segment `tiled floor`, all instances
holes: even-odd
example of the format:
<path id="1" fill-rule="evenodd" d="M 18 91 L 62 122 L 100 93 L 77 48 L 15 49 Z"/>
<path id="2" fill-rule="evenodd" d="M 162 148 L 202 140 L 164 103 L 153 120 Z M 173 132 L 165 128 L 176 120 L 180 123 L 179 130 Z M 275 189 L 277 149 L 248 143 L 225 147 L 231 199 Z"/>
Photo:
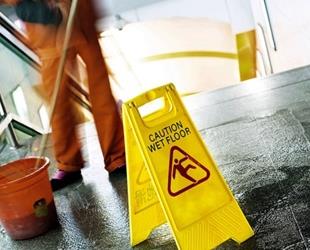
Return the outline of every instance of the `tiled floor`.
<path id="1" fill-rule="evenodd" d="M 310 141 L 310 71 L 308 67 L 273 76 L 267 79 L 250 81 L 242 85 L 209 93 L 203 93 L 193 97 L 187 97 L 183 100 L 188 107 L 191 115 L 209 149 L 255 232 L 255 236 L 239 246 L 232 241 L 226 242 L 217 249 L 287 249 L 310 249 Z M 110 176 L 105 172 L 93 125 L 89 124 L 81 128 L 84 154 L 88 165 L 83 171 L 83 181 L 55 193 L 55 199 L 60 225 L 44 235 L 26 241 L 13 241 L 8 238 L 3 230 L 0 230 L 0 249 L 117 249 L 130 249 L 128 217 L 126 176 L 121 174 L 117 176 Z M 138 245 L 133 249 L 176 249 L 176 245 L 167 225 L 163 225 L 152 233 L 149 239 Z M 28 145 L 25 150 L 21 149 L 19 156 L 13 150 L 10 157 L 19 157 L 36 149 L 37 141 Z M 52 159 L 51 151 L 49 146 L 47 155 Z M 6 156 L 10 155 L 7 148 Z"/>

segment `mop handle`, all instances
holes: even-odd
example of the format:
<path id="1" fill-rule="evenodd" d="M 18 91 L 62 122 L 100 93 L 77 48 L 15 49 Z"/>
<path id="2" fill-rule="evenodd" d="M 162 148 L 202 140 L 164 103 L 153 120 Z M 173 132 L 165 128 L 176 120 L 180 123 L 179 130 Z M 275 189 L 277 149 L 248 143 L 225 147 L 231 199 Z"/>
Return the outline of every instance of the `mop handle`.
<path id="1" fill-rule="evenodd" d="M 54 114 L 57 98 L 62 80 L 63 75 L 64 71 L 65 63 L 67 55 L 67 51 L 69 46 L 69 43 L 73 27 L 74 19 L 76 12 L 78 1 L 79 0 L 72 0 L 68 20 L 66 27 L 64 40 L 64 44 L 63 46 L 59 64 L 57 69 L 57 73 L 54 88 L 51 99 L 50 106 L 49 111 L 48 109 L 49 120 L 48 127 L 52 126 L 51 125 L 51 121 Z M 44 154 L 48 136 L 48 133 L 44 133 L 40 143 L 38 158 L 35 165 L 35 169 L 39 169 L 40 159 L 43 155 Z"/>

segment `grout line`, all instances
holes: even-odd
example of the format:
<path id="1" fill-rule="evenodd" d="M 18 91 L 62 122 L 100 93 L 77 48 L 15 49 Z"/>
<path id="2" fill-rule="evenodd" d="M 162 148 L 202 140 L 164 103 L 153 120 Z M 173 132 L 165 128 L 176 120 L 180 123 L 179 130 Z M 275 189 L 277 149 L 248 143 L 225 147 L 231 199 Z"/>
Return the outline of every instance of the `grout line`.
<path id="1" fill-rule="evenodd" d="M 306 243 L 306 240 L 302 233 L 301 229 L 297 220 L 294 212 L 291 205 L 290 204 L 288 200 L 288 207 L 292 215 L 296 226 L 298 230 L 300 236 L 302 240 L 302 242 L 306 248 L 308 250 Z M 279 177 L 279 175 L 277 173 L 277 169 L 275 168 L 275 164 L 270 155 L 271 154 L 267 154 L 267 156 L 270 160 L 272 164 L 273 169 L 274 169 L 277 176 Z M 281 191 L 284 195 L 284 190 L 283 186 L 279 181 L 279 184 L 278 184 Z M 265 147 L 267 148 L 267 144 L 264 139 L 264 137 L 262 137 L 262 141 Z M 255 123 L 257 121 L 256 117 L 254 116 Z M 279 118 L 283 119 L 282 117 Z M 293 117 L 295 117 L 294 115 Z M 254 112 L 253 113 L 254 115 Z"/>
<path id="2" fill-rule="evenodd" d="M 288 110 L 298 125 L 299 128 L 303 131 L 302 135 L 304 139 L 308 142 L 308 146 L 310 147 L 310 143 L 308 138 L 307 138 L 305 129 L 304 128 L 301 123 L 301 121 L 299 121 L 293 113 L 292 110 L 288 109 Z"/>
<path id="3" fill-rule="evenodd" d="M 295 214 L 293 210 L 291 205 L 289 205 L 289 208 L 294 220 L 297 227 L 302 240 L 302 242 L 306 248 L 308 250 L 307 243 L 306 245 L 306 240 L 301 231 L 301 229 L 297 220 L 295 216 Z"/>

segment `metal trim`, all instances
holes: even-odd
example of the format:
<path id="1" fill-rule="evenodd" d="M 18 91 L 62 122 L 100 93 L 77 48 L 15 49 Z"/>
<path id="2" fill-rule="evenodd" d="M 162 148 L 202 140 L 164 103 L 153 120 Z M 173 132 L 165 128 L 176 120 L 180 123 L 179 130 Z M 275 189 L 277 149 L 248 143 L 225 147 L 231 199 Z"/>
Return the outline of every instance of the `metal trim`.
<path id="1" fill-rule="evenodd" d="M 263 38 L 264 44 L 265 50 L 266 48 L 268 62 L 270 69 L 270 73 L 273 74 L 274 72 L 271 60 L 269 48 L 268 49 L 266 36 L 263 26 L 259 23 L 257 23 L 257 28 L 258 26 L 261 31 L 262 36 Z"/>
<path id="2" fill-rule="evenodd" d="M 13 23 L 4 15 L 0 12 L 0 35 L 13 46 L 26 56 L 33 62 L 38 66 L 41 65 L 39 58 L 34 51 L 33 51 L 26 45 L 25 40 L 26 42 L 26 37 L 24 33 L 17 29 Z"/>
<path id="3" fill-rule="evenodd" d="M 266 0 L 263 0 L 263 2 L 266 18 L 267 24 L 269 31 L 271 39 L 273 49 L 275 50 L 273 51 L 277 51 L 277 46 L 274 33 L 273 27 L 271 21 L 270 15 L 268 7 L 267 2 Z"/>

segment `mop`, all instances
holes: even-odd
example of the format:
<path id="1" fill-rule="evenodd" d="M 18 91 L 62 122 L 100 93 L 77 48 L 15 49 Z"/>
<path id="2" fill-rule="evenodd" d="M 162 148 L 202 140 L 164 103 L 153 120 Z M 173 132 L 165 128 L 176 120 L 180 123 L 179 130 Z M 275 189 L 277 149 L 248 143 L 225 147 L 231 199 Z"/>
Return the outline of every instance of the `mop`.
<path id="1" fill-rule="evenodd" d="M 48 110 L 48 115 L 49 119 L 48 128 L 50 128 L 51 124 L 52 117 L 53 117 L 57 100 L 57 97 L 59 92 L 60 86 L 64 72 L 65 63 L 67 55 L 67 51 L 69 46 L 70 39 L 72 32 L 78 1 L 79 0 L 72 0 L 67 24 L 65 32 L 64 43 L 61 53 L 60 61 L 57 70 L 56 80 L 55 81 L 54 88 L 51 99 L 50 106 Z M 47 142 L 48 137 L 48 133 L 49 132 L 45 131 L 42 137 L 39 148 L 38 156 L 38 160 L 37 160 L 35 165 L 35 169 L 38 169 L 40 166 L 40 159 L 43 155 L 45 153 L 45 149 Z"/>

